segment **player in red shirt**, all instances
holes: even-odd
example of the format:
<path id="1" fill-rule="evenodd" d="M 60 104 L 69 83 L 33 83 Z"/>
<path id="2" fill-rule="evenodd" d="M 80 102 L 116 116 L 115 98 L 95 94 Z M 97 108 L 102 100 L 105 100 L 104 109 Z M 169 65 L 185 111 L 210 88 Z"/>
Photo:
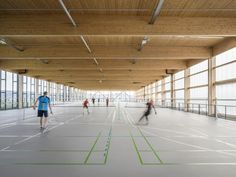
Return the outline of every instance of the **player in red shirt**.
<path id="1" fill-rule="evenodd" d="M 88 103 L 89 105 L 88 99 L 86 99 L 83 103 L 83 115 L 84 113 L 84 109 L 87 109 L 87 113 L 89 114 Z"/>

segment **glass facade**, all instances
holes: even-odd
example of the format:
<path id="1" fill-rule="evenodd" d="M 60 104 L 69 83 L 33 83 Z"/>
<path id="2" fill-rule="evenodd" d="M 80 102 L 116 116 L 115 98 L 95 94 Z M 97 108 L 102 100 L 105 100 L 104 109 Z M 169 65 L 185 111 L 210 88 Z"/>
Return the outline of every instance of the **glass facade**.
<path id="1" fill-rule="evenodd" d="M 49 95 L 52 104 L 57 104 L 66 101 L 72 101 L 72 100 L 76 101 L 81 100 L 82 96 L 81 90 L 67 86 L 50 82 L 43 80 L 37 79 L 30 77 L 26 76 L 22 76 L 14 73 L 1 70 L 0 71 L 0 110 L 12 109 L 21 108 L 21 106 L 19 105 L 22 105 L 22 108 L 27 108 L 33 106 L 33 105 L 35 101 L 38 96 L 43 94 L 44 91 L 48 91 Z M 22 104 L 20 104 L 19 103 L 19 98 L 22 99 Z"/>
<path id="2" fill-rule="evenodd" d="M 229 116 L 236 115 L 236 68 L 236 48 L 234 48 L 216 56 L 210 60 L 206 60 L 202 62 L 190 67 L 186 69 L 173 74 L 173 83 L 171 83 L 171 79 L 170 75 L 160 80 L 155 83 L 155 96 L 156 104 L 161 105 L 167 106 L 171 105 L 172 108 L 178 108 L 178 106 L 182 106 L 184 110 L 196 112 L 202 112 L 206 113 L 211 109 L 209 108 L 214 106 L 214 110 L 215 114 L 224 114 L 224 117 Z M 137 91 L 137 96 L 141 101 L 144 97 L 144 94 L 141 94 L 145 91 L 149 96 L 150 90 L 150 85 Z M 210 85 L 212 88 L 212 92 L 210 92 L 212 99 L 208 100 Z M 212 76 L 212 83 L 208 83 L 210 73 Z M 209 66 L 208 61 L 211 61 L 212 68 L 208 68 Z M 173 96 L 171 99 L 171 92 L 173 92 Z M 211 100 L 212 104 L 208 105 Z M 151 93 L 154 94 L 152 89 Z M 173 87 L 170 85 L 173 84 Z"/>
<path id="3" fill-rule="evenodd" d="M 132 102 L 136 101 L 135 94 L 135 92 L 133 91 L 87 91 L 85 97 L 89 99 L 90 101 L 93 98 L 95 98 L 97 102 L 99 98 L 100 102 L 105 102 L 107 97 L 108 99 L 112 102 L 119 102 L 117 101 L 126 102 Z"/>

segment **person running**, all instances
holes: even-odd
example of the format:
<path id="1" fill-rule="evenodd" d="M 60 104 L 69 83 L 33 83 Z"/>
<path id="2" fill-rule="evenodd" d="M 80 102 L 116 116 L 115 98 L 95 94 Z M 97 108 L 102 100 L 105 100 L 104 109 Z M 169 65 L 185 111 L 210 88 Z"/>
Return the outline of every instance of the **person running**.
<path id="1" fill-rule="evenodd" d="M 89 105 L 88 99 L 86 99 L 83 103 L 83 115 L 84 113 L 84 109 L 87 109 L 87 113 L 89 114 L 88 103 Z"/>
<path id="2" fill-rule="evenodd" d="M 108 107 L 109 103 L 109 99 L 107 97 L 106 99 L 106 107 Z"/>
<path id="3" fill-rule="evenodd" d="M 95 104 L 95 98 L 93 96 L 92 101 L 94 107 Z"/>
<path id="4" fill-rule="evenodd" d="M 38 102 L 39 102 L 38 105 L 38 117 L 40 117 L 40 128 L 41 130 L 46 129 L 46 128 L 48 124 L 48 106 L 50 110 L 51 115 L 52 113 L 53 115 L 51 106 L 50 102 L 50 98 L 47 95 L 47 91 L 45 91 L 42 96 L 39 96 L 36 100 L 34 104 L 33 109 L 35 110 L 37 103 Z"/>
<path id="5" fill-rule="evenodd" d="M 153 100 L 151 100 L 146 103 L 147 108 L 143 115 L 139 120 L 138 122 L 139 124 L 144 117 L 145 117 L 147 122 L 146 124 L 148 124 L 149 120 L 148 119 L 149 114 L 150 115 L 152 107 L 154 110 L 156 115 L 157 113 L 154 106 Z"/>

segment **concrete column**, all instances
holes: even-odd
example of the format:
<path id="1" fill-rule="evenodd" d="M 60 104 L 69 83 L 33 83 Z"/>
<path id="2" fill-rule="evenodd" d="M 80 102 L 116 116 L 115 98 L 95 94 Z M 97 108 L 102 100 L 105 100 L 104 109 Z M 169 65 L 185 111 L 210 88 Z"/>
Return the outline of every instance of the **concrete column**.
<path id="1" fill-rule="evenodd" d="M 214 57 L 208 60 L 208 115 L 211 116 L 215 116 L 216 114 L 215 106 L 216 104 L 216 88 L 214 83 L 215 83 L 216 76 L 215 69 L 213 69 L 215 66 L 215 57 Z"/>
<path id="2" fill-rule="evenodd" d="M 22 75 L 18 75 L 18 96 L 17 94 L 18 99 L 17 97 L 18 109 L 24 108 L 23 107 L 23 76 Z"/>
<path id="3" fill-rule="evenodd" d="M 190 83 L 190 76 L 189 78 L 190 73 L 190 69 L 188 68 L 184 70 L 184 108 L 185 106 L 184 110 L 187 111 L 188 111 L 188 106 L 190 99 L 190 89 L 189 91 Z"/>
<path id="4" fill-rule="evenodd" d="M 161 92 L 162 106 L 166 105 L 165 104 L 166 95 L 165 90 L 165 79 L 162 79 L 161 82 Z"/>

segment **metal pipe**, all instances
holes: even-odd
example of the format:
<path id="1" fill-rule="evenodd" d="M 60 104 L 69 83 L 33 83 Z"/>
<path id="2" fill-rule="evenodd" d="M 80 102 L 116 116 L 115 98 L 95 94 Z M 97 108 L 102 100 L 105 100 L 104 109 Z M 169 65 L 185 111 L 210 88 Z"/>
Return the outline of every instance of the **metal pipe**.
<path id="1" fill-rule="evenodd" d="M 71 21 L 74 27 L 78 27 L 77 26 L 74 20 L 67 9 L 63 1 L 64 0 L 59 0 L 59 2 L 67 15 Z"/>
<path id="2" fill-rule="evenodd" d="M 89 46 L 83 36 L 81 35 L 80 37 L 86 47 L 89 52 L 89 53 L 93 53 L 92 52 Z"/>
<path id="3" fill-rule="evenodd" d="M 156 5 L 154 10 L 150 19 L 149 24 L 154 24 L 155 21 L 157 17 L 160 13 L 163 5 L 164 4 L 164 0 L 159 0 L 159 1 Z"/>

